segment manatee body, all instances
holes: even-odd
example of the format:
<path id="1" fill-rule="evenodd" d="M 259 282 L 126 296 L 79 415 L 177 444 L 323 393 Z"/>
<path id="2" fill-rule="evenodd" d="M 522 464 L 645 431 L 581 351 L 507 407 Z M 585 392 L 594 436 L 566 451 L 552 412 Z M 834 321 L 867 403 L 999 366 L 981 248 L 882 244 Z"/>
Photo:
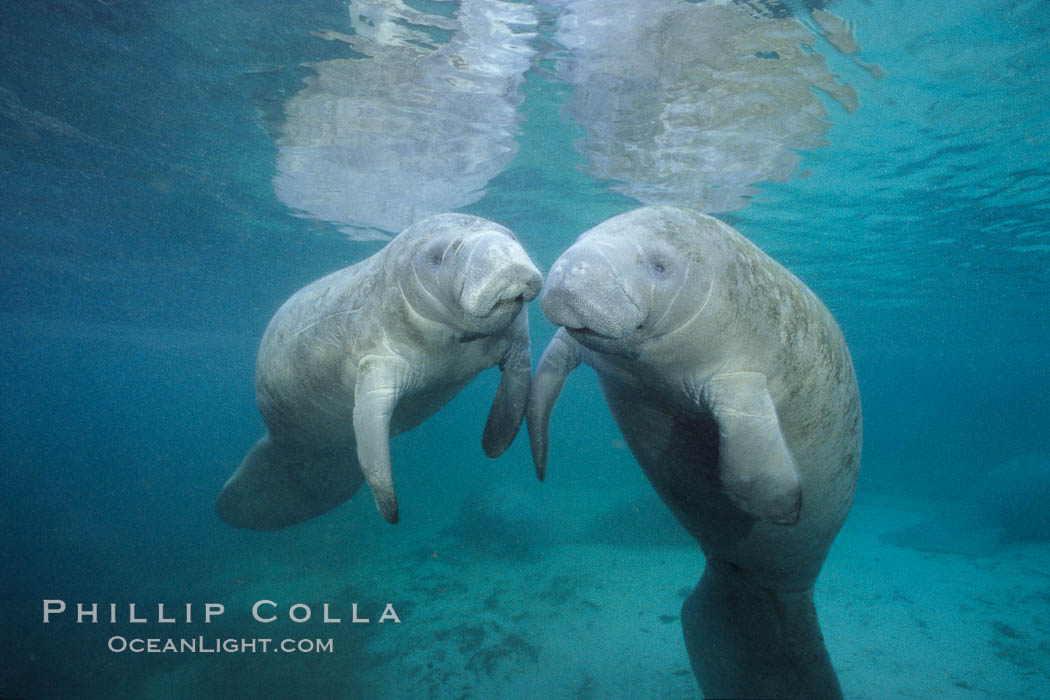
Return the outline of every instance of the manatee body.
<path id="1" fill-rule="evenodd" d="M 1050 541 L 1050 455 L 1037 453 L 1016 456 L 996 466 L 975 480 L 964 500 L 933 518 L 906 528 L 883 533 L 879 538 L 886 543 L 923 551 L 982 556 L 991 556 L 1003 542 Z"/>
<path id="2" fill-rule="evenodd" d="M 490 486 L 469 492 L 461 503 L 454 523 L 450 529 L 452 534 L 464 543 L 476 550 L 498 557 L 513 559 L 526 559 L 538 556 L 551 542 L 551 533 L 548 526 L 548 519 L 538 499 L 523 491 L 505 486 Z"/>
<path id="3" fill-rule="evenodd" d="M 348 500 L 367 479 L 381 514 L 392 523 L 399 517 L 390 461 L 389 436 L 415 427 L 438 410 L 481 371 L 497 364 L 503 373 L 481 438 L 486 454 L 497 457 L 510 445 L 521 423 L 530 379 L 529 334 L 524 305 L 538 294 L 543 280 L 510 230 L 482 218 L 457 214 L 438 214 L 409 227 L 369 259 L 321 278 L 297 292 L 280 307 L 262 337 L 256 368 L 256 399 L 268 432 L 251 449 L 221 491 L 216 507 L 221 518 L 232 525 L 256 529 L 276 529 L 315 517 Z"/>
<path id="4" fill-rule="evenodd" d="M 630 449 L 662 500 L 701 546 L 708 560 L 701 580 L 682 608 L 682 622 L 687 649 L 702 692 L 714 697 L 839 697 L 841 690 L 824 645 L 813 603 L 813 586 L 829 548 L 852 503 L 861 453 L 861 407 L 853 367 L 843 336 L 828 310 L 802 282 L 723 222 L 702 214 L 672 207 L 646 207 L 612 218 L 583 234 L 552 266 L 542 301 L 543 314 L 560 328 L 543 354 L 530 391 L 527 420 L 538 472 L 542 480 L 546 466 L 549 416 L 566 377 L 581 361 L 595 369 L 608 405 Z"/>

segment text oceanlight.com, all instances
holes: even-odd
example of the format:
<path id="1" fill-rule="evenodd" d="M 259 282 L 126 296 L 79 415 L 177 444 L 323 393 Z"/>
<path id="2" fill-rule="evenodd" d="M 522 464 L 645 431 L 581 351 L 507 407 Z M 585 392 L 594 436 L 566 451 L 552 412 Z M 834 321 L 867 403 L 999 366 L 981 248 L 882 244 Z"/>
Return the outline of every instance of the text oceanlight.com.
<path id="1" fill-rule="evenodd" d="M 334 649 L 333 639 L 284 639 L 276 641 L 270 638 L 228 638 L 224 639 L 199 636 L 195 638 L 164 639 L 156 638 L 127 638 L 119 635 L 110 637 L 107 646 L 111 652 L 152 653 L 258 653 L 274 652 L 295 653 L 332 653 Z"/>

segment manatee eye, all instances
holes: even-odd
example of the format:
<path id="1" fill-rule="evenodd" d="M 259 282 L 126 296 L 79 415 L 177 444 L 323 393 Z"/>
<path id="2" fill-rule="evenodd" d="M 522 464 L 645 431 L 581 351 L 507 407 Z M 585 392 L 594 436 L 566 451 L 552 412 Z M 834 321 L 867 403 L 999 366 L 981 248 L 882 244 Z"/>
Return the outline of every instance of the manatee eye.
<path id="1" fill-rule="evenodd" d="M 442 262 L 444 254 L 444 246 L 433 245 L 423 252 L 423 259 L 427 266 L 434 268 L 439 267 Z"/>
<path id="2" fill-rule="evenodd" d="M 650 259 L 650 267 L 657 277 L 664 277 L 670 272 L 670 262 L 660 257 Z"/>

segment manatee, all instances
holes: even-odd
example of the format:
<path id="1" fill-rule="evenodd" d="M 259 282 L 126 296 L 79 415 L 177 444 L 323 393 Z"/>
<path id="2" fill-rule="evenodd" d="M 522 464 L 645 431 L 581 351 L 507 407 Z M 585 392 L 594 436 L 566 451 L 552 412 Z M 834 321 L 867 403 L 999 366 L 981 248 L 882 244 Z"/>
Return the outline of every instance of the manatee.
<path id="1" fill-rule="evenodd" d="M 984 556 L 992 555 L 1002 542 L 1050 541 L 1050 454 L 1025 454 L 1013 458 L 995 467 L 974 481 L 964 500 L 935 517 L 912 526 L 881 534 L 880 539 L 886 543 L 922 551 Z"/>
<path id="2" fill-rule="evenodd" d="M 263 335 L 258 354 L 255 381 L 257 402 L 268 432 L 249 451 L 218 497 L 217 512 L 230 525 L 263 530 L 277 529 L 313 518 L 348 500 L 367 479 L 379 511 L 391 524 L 398 521 L 398 508 L 392 477 L 389 437 L 415 427 L 430 417 L 485 368 L 499 365 L 502 375 L 482 434 L 482 448 L 491 458 L 500 455 L 512 442 L 521 424 L 530 380 L 530 346 L 525 304 L 539 294 L 542 277 L 514 236 L 507 228 L 478 217 L 458 214 L 438 214 L 411 225 L 370 258 L 325 276 L 298 291 L 278 309 Z"/>
<path id="3" fill-rule="evenodd" d="M 683 634 L 694 672 L 704 695 L 720 697 L 841 697 L 840 686 L 824 644 L 813 601 L 813 587 L 829 548 L 851 507 L 860 462 L 862 425 L 859 393 L 849 352 L 834 318 L 810 289 L 732 228 L 711 216 L 674 207 L 645 207 L 612 218 L 584 233 L 552 266 L 541 302 L 544 315 L 559 327 L 533 375 L 526 417 L 537 473 L 545 478 L 549 417 L 567 376 L 581 361 L 595 369 L 607 404 L 629 448 L 663 501 L 707 555 L 703 575 L 682 609 Z"/>
<path id="4" fill-rule="evenodd" d="M 538 557 L 551 542 L 551 534 L 547 515 L 538 499 L 524 491 L 507 486 L 491 485 L 470 491 L 460 504 L 455 521 L 448 532 L 473 549 L 492 556 L 510 559 L 526 559 Z"/>

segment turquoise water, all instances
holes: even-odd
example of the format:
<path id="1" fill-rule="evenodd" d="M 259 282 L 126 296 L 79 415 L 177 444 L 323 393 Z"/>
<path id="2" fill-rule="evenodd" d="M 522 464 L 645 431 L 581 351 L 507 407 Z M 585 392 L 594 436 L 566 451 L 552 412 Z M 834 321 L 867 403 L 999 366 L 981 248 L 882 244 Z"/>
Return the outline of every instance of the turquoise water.
<path id="1" fill-rule="evenodd" d="M 270 535 L 232 530 L 213 514 L 217 492 L 263 429 L 251 391 L 255 348 L 280 301 L 309 281 L 374 253 L 405 222 L 435 206 L 488 217 L 514 230 L 542 271 L 583 231 L 642 202 L 672 202 L 714 211 L 807 282 L 835 314 L 853 353 L 864 404 L 865 441 L 857 510 L 842 537 L 860 548 L 881 533 L 972 498 L 980 477 L 1015 456 L 1050 453 L 1050 375 L 1046 369 L 1050 291 L 1050 7 L 1041 1 L 829 2 L 824 9 L 850 22 L 858 51 L 839 51 L 801 2 L 752 4 L 781 15 L 799 12 L 788 36 L 758 35 L 777 46 L 706 74 L 707 97 L 698 100 L 690 59 L 764 20 L 736 7 L 733 27 L 704 36 L 653 20 L 665 12 L 706 12 L 708 3 L 608 2 L 614 20 L 598 32 L 584 22 L 595 3 L 364 2 L 229 3 L 60 1 L 7 3 L 0 12 L 0 205 L 3 351 L 0 355 L 4 560 L 0 695 L 18 697 L 170 696 L 488 697 L 499 687 L 553 698 L 697 694 L 676 630 L 680 588 L 694 586 L 703 561 L 663 514 L 621 442 L 590 371 L 572 377 L 555 415 L 550 478 L 537 485 L 524 438 L 493 463 L 477 447 L 496 376 L 488 371 L 426 425 L 393 440 L 402 522 L 393 528 L 379 518 L 368 494 L 308 524 Z M 981 602 L 926 599 L 923 586 L 972 560 L 888 547 L 862 560 L 902 578 L 883 597 L 849 551 L 833 549 L 816 602 L 848 697 L 1029 697 L 1048 681 L 1047 542 L 1003 545 L 992 558 L 972 559 L 973 591 L 1008 580 L 1025 595 L 982 594 Z M 148 605 L 223 602 L 229 611 L 215 623 L 146 624 L 151 636 L 261 636 L 249 606 L 258 600 L 359 603 L 377 618 L 383 601 L 400 604 L 401 626 L 275 623 L 266 636 L 336 637 L 335 653 L 297 656 L 126 654 L 107 651 L 107 639 L 134 630 L 132 623 L 41 623 L 42 600 Z M 455 533 L 459 504 L 473 489 L 512 488 L 544 524 L 542 555 L 508 559 Z M 650 612 L 661 646 L 602 632 L 600 611 L 634 606 L 642 594 L 618 592 L 627 564 L 660 570 Z M 305 104 L 310 89 L 323 97 L 343 90 L 372 134 L 362 145 L 316 137 L 335 116 Z M 945 675 L 915 670 L 899 657 L 936 658 L 959 639 L 940 617 L 957 615 L 968 605 L 987 617 L 962 634 L 968 655 Z M 896 600 L 893 592 L 920 605 L 926 631 L 904 648 L 913 617 L 874 623 L 850 606 Z M 564 656 L 536 631 L 544 619 L 578 631 L 579 655 Z M 659 149 L 645 134 L 672 102 L 687 116 Z M 461 38 L 468 69 L 419 68 Z M 636 650 L 640 676 L 619 676 L 593 659 Z M 535 304 L 530 310 L 534 360 L 554 332 Z M 690 130 L 689 115 L 713 103 L 713 128 Z M 473 75 L 468 101 L 441 87 Z M 807 82 L 784 70 L 807 64 Z"/>

